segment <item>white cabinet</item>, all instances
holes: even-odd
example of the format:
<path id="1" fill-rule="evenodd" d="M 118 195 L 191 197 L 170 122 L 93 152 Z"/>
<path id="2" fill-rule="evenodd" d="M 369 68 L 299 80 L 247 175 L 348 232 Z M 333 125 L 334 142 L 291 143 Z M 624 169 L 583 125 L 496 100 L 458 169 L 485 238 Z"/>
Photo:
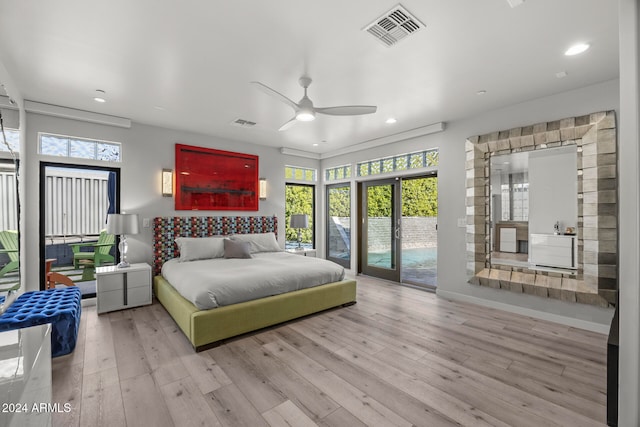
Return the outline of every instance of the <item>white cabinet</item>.
<path id="1" fill-rule="evenodd" d="M 577 240 L 576 236 L 564 235 L 538 234 L 531 234 L 530 243 L 530 263 L 539 266 L 557 267 L 561 268 L 576 269 L 577 265 L 576 261 L 577 255 Z"/>
<path id="2" fill-rule="evenodd" d="M 509 252 L 513 253 L 517 252 L 516 228 L 502 228 L 500 231 L 500 252 Z"/>
<path id="3" fill-rule="evenodd" d="M 145 263 L 140 263 L 136 264 L 132 264 L 127 268 L 117 268 L 117 266 L 96 267 L 97 289 L 97 312 L 101 313 L 139 306 L 151 304 L 152 300 L 151 289 L 151 267 Z"/>
<path id="4" fill-rule="evenodd" d="M 293 249 L 287 250 L 287 252 L 303 256 L 312 257 L 316 257 L 316 249 L 303 248 L 301 249 Z"/>

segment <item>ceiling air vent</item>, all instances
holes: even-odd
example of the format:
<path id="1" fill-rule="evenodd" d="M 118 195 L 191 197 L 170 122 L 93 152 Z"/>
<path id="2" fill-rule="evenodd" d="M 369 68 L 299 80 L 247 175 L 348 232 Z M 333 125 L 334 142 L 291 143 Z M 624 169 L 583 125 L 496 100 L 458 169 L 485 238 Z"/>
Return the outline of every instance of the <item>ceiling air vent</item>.
<path id="1" fill-rule="evenodd" d="M 425 25 L 415 17 L 408 12 L 404 7 L 399 4 L 387 12 L 363 29 L 371 34 L 384 44 L 389 47 L 393 46 L 401 40 L 425 27 Z"/>
<path id="2" fill-rule="evenodd" d="M 239 127 L 244 127 L 248 128 L 252 127 L 256 125 L 256 122 L 251 121 L 239 118 L 237 118 L 231 122 L 231 125 Z"/>

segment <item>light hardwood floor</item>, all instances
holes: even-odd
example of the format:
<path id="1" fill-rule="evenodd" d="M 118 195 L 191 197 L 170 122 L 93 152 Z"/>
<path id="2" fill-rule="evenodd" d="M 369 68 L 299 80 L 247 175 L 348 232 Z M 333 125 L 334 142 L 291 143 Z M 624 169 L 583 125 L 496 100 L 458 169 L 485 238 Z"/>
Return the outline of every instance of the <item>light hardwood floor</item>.
<path id="1" fill-rule="evenodd" d="M 342 426 L 532 426 L 602 426 L 605 422 L 606 388 L 606 336 L 469 304 L 447 301 L 427 292 L 358 276 L 358 303 L 351 307 L 335 309 L 235 339 L 207 351 L 197 354 L 160 304 L 97 316 L 95 307 L 84 307 L 77 346 L 73 354 L 53 359 L 53 402 L 72 403 L 72 412 L 54 414 L 53 426 Z"/>

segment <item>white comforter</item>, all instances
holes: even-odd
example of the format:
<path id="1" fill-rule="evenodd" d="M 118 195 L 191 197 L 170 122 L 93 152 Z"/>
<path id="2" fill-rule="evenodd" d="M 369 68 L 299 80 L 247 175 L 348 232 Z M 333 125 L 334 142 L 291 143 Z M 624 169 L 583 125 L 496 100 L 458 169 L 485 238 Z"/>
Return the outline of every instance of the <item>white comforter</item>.
<path id="1" fill-rule="evenodd" d="M 165 263 L 162 268 L 162 275 L 184 298 L 190 301 L 199 309 L 208 309 L 261 298 L 338 281 L 344 279 L 344 268 L 332 262 L 317 258 L 302 256 L 285 252 L 252 253 L 253 259 L 227 259 L 221 258 L 184 262 L 173 259 Z"/>

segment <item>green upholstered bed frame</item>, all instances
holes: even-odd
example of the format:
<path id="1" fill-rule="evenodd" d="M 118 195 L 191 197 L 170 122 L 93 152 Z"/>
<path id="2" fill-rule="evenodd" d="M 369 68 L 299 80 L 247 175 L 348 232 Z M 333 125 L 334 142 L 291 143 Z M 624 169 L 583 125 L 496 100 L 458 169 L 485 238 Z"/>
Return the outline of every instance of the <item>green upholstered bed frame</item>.
<path id="1" fill-rule="evenodd" d="M 356 280 L 345 280 L 287 293 L 208 310 L 200 310 L 182 296 L 161 276 L 155 276 L 154 281 L 154 292 L 156 297 L 170 314 L 185 334 L 197 352 L 210 347 L 219 341 L 331 308 L 356 303 Z"/>
<path id="2" fill-rule="evenodd" d="M 167 260 L 178 255 L 173 243 L 174 239 L 179 236 L 202 237 L 220 234 L 277 232 L 277 217 L 273 217 L 171 217 L 154 219 L 154 260 L 155 274 L 153 287 L 155 296 L 173 318 L 192 344 L 196 352 L 210 347 L 222 340 L 335 307 L 354 304 L 356 300 L 356 281 L 350 279 L 287 293 L 208 310 L 200 310 L 182 296 L 159 274 L 162 264 Z"/>

